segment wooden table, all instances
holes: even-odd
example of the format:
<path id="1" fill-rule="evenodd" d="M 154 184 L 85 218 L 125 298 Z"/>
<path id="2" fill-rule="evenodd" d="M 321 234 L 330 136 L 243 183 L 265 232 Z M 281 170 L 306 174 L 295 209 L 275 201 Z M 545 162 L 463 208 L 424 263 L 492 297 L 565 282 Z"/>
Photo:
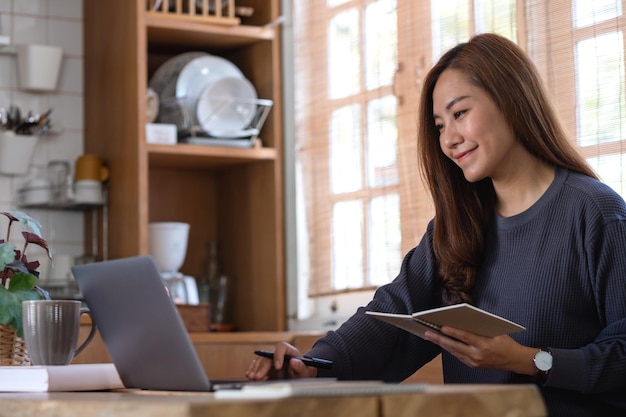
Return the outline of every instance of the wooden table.
<path id="1" fill-rule="evenodd" d="M 62 393 L 39 394 L 25 393 L 0 393 L 0 417 L 35 417 L 48 416 L 79 417 L 291 417 L 332 417 L 336 416 L 383 417 L 510 417 L 542 417 L 548 414 L 538 389 L 532 385 L 429 385 L 425 392 L 410 394 L 390 394 L 370 396 L 311 397 L 288 398 L 277 400 L 244 400 L 234 401 L 216 400 L 211 393 L 183 393 L 124 390 L 112 392 Z"/>

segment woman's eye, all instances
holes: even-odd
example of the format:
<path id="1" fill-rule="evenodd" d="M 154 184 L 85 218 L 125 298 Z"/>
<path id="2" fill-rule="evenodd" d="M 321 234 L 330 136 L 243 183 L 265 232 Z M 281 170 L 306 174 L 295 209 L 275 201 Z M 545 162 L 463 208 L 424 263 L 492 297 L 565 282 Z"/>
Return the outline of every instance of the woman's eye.
<path id="1" fill-rule="evenodd" d="M 454 118 L 457 119 L 461 116 L 466 112 L 465 110 L 461 110 L 461 111 L 454 112 Z"/>
<path id="2" fill-rule="evenodd" d="M 438 132 L 441 132 L 443 128 L 443 124 L 436 124 L 435 127 Z"/>

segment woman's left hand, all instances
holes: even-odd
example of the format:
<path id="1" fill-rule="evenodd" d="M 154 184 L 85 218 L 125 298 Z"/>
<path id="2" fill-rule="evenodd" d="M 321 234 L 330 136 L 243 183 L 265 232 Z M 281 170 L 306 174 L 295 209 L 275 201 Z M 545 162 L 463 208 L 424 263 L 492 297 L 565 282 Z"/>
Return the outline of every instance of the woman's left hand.
<path id="1" fill-rule="evenodd" d="M 473 368 L 494 369 L 514 372 L 519 374 L 534 375 L 536 370 L 533 359 L 539 349 L 524 346 L 516 342 L 508 334 L 491 338 L 477 335 L 473 333 L 445 326 L 441 328 L 441 334 L 433 331 L 427 331 L 425 335 L 426 339 L 438 345 L 467 365 Z"/>

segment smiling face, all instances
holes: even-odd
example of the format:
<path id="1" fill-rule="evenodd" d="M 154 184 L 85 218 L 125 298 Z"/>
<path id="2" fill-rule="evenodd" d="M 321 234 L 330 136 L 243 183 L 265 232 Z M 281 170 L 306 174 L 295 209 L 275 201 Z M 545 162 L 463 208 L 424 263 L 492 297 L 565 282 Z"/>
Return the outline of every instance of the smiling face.
<path id="1" fill-rule="evenodd" d="M 469 82 L 465 75 L 455 69 L 446 69 L 440 76 L 433 91 L 433 117 L 440 135 L 439 142 L 443 153 L 461 168 L 467 181 L 476 182 L 488 177 L 495 181 L 500 177 L 506 177 L 514 169 L 518 168 L 520 152 L 526 152 L 515 138 L 512 130 L 493 100 L 486 91 Z"/>

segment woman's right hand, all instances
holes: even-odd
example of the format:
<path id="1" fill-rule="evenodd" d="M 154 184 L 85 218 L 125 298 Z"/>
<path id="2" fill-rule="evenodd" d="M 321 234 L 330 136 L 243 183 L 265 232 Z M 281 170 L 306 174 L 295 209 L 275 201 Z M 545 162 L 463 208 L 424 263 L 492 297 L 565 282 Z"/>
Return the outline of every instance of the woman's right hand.
<path id="1" fill-rule="evenodd" d="M 298 349 L 291 345 L 285 342 L 278 342 L 274 348 L 274 359 L 265 358 L 261 357 L 255 358 L 249 366 L 245 373 L 246 379 L 253 380 L 284 379 L 316 377 L 317 373 L 317 368 L 308 367 L 301 361 L 292 357 L 288 363 L 284 360 L 286 355 L 297 357 L 302 356 Z"/>

